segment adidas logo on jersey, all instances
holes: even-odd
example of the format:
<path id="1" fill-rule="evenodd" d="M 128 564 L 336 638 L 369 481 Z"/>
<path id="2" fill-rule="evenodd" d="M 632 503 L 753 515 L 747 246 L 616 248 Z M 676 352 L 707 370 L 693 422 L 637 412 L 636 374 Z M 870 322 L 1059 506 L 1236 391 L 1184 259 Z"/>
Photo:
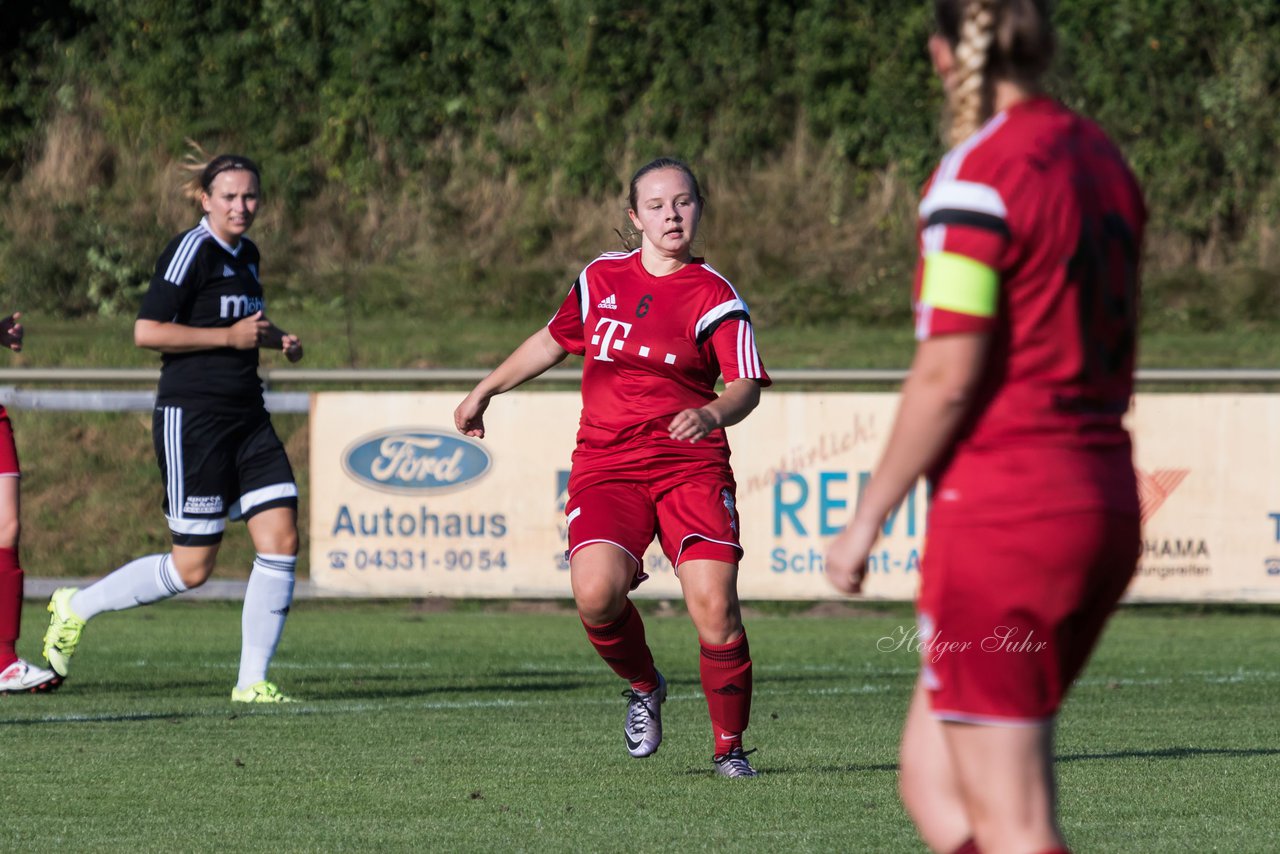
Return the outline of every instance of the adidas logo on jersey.
<path id="1" fill-rule="evenodd" d="M 616 310 L 618 306 L 615 294 L 611 294 L 599 303 L 598 303 L 597 308 L 602 309 L 607 309 Z"/>

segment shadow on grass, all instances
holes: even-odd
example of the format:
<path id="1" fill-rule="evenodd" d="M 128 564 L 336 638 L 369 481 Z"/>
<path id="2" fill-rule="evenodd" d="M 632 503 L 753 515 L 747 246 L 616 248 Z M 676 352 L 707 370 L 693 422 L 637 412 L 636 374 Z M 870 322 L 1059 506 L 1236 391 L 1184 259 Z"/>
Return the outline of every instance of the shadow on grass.
<path id="1" fill-rule="evenodd" d="M 267 713 L 276 708 L 300 711 L 308 704 L 341 701 L 447 700 L 452 697 L 489 697 L 499 701 L 505 698 L 514 699 L 528 694 L 573 692 L 583 688 L 589 683 L 562 679 L 512 684 L 508 682 L 467 685 L 443 684 L 434 686 L 412 685 L 375 685 L 370 683 L 395 680 L 393 678 L 366 677 L 345 685 L 317 686 L 298 692 L 298 703 L 283 707 L 264 704 L 227 704 L 226 708 L 163 712 L 150 711 L 130 712 L 92 712 L 58 711 L 32 718 L 0 719 L 0 726 L 18 726 L 170 720 L 175 723 L 190 718 L 234 717 Z M 183 699 L 199 703 L 225 696 L 231 690 L 205 682 L 187 681 L 125 685 L 115 683 L 111 687 L 85 686 L 77 699 L 97 699 L 103 704 L 114 704 L 134 698 L 147 699 L 156 694 L 165 694 L 165 699 L 172 700 L 175 691 L 185 691 Z"/>
<path id="2" fill-rule="evenodd" d="M 559 670 L 552 668 L 525 669 L 516 671 L 497 671 L 491 675 L 496 678 L 507 678 L 515 680 L 534 678 L 564 678 L 578 685 L 607 685 L 616 683 L 625 686 L 602 661 L 599 668 L 593 671 L 585 671 L 579 668 Z M 766 677 L 756 676 L 756 686 L 767 683 L 768 688 L 776 685 L 799 686 L 815 684 L 832 694 L 841 694 L 850 692 L 839 687 L 831 688 L 832 673 L 819 671 L 804 673 L 769 673 Z M 859 671 L 847 679 L 851 684 L 856 682 L 860 685 L 878 680 L 884 680 L 883 688 L 877 687 L 875 692 L 892 690 L 903 683 L 912 684 L 919 677 L 915 671 L 898 671 L 884 669 L 878 670 Z M 663 669 L 663 675 L 669 687 L 701 692 L 701 681 L 698 675 L 671 675 L 670 671 Z"/>
<path id="3" fill-rule="evenodd" d="M 876 772 L 898 772 L 899 767 L 896 763 L 874 764 L 857 764 L 826 766 L 817 766 L 805 765 L 801 766 L 771 765 L 765 760 L 753 759 L 752 762 L 762 777 L 766 776 L 770 777 L 792 775 L 834 774 Z M 698 768 L 687 769 L 684 773 L 688 776 L 714 776 L 716 772 L 710 765 L 706 769 Z"/>
<path id="4" fill-rule="evenodd" d="M 365 677 L 344 687 L 305 691 L 306 701 L 336 700 L 359 700 L 434 698 L 444 695 L 520 695 L 532 693 L 559 693 L 577 691 L 592 683 L 580 680 L 531 681 L 515 684 L 509 682 L 468 685 L 446 684 L 428 687 L 408 685 L 402 686 L 371 684 L 381 680 L 375 678 Z"/>
<path id="5" fill-rule="evenodd" d="M 1215 748 L 1172 747 L 1149 750 L 1122 750 L 1104 753 L 1069 754 L 1056 756 L 1057 762 L 1068 762 L 1134 758 L 1157 758 L 1182 759 L 1206 756 L 1220 756 L 1235 757 L 1280 755 L 1280 748 Z"/>
<path id="6" fill-rule="evenodd" d="M 1058 763 L 1136 758 L 1149 759 L 1186 759 L 1207 756 L 1239 757 L 1280 755 L 1280 748 L 1218 748 L 1173 747 L 1148 750 L 1124 750 L 1102 753 L 1057 755 L 1056 759 Z M 856 764 L 820 767 L 806 766 L 793 768 L 783 767 L 764 767 L 760 769 L 762 774 L 821 773 L 899 772 L 899 764 Z M 700 775 L 706 773 L 701 769 L 689 769 L 686 773 L 690 775 Z"/>
<path id="7" fill-rule="evenodd" d="M 5 720 L 0 720 L 0 727 L 15 726 L 57 726 L 73 724 L 128 723 L 155 721 L 166 721 L 177 724 L 190 719 L 233 718 L 237 716 L 236 711 L 228 709 L 219 711 L 205 710 L 200 711 L 140 712 L 135 713 L 123 712 L 93 714 L 93 713 L 72 713 L 52 714 L 37 718 Z"/>
<path id="8" fill-rule="evenodd" d="M 1113 750 L 1109 753 L 1067 753 L 1055 758 L 1057 762 L 1095 762 L 1099 759 L 1193 759 L 1199 757 L 1273 757 L 1280 754 L 1280 748 L 1158 748 L 1151 750 Z M 785 773 L 855 773 L 869 771 L 900 771 L 896 763 L 880 764 L 850 764 L 846 766 L 829 766 L 821 768 L 806 766 L 802 768 L 768 768 L 769 775 L 781 775 Z M 691 768 L 686 772 L 696 776 L 704 772 L 697 768 Z"/>

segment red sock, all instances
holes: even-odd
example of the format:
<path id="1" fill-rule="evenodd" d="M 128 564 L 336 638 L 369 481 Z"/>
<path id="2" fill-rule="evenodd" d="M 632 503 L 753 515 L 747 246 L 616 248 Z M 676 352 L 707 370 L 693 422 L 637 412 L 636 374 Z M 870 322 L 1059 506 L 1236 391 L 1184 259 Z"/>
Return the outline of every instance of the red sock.
<path id="1" fill-rule="evenodd" d="M 658 689 L 658 678 L 651 652 L 646 642 L 642 618 L 631 601 L 627 600 L 623 613 L 613 622 L 600 626 L 592 626 L 583 621 L 590 642 L 604 661 L 637 691 L 647 693 Z"/>
<path id="2" fill-rule="evenodd" d="M 0 668 L 6 667 L 17 660 L 15 645 L 20 629 L 23 587 L 23 572 L 19 566 L 16 548 L 0 548 Z"/>
<path id="3" fill-rule="evenodd" d="M 742 746 L 742 735 L 749 723 L 752 689 L 752 665 L 747 637 L 744 632 L 739 638 L 725 645 L 709 645 L 701 642 L 700 667 L 701 684 L 705 695 L 714 732 L 715 744 L 714 755 L 721 755 Z"/>

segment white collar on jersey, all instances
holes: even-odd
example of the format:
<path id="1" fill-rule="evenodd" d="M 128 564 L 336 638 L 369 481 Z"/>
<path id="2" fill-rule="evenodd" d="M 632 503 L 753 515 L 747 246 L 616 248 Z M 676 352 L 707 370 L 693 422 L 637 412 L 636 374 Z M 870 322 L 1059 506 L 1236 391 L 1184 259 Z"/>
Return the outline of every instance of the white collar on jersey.
<path id="1" fill-rule="evenodd" d="M 200 224 L 218 244 L 234 257 L 237 257 L 244 244 L 243 240 L 239 241 L 234 248 L 225 242 L 210 228 L 207 216 L 201 218 Z"/>

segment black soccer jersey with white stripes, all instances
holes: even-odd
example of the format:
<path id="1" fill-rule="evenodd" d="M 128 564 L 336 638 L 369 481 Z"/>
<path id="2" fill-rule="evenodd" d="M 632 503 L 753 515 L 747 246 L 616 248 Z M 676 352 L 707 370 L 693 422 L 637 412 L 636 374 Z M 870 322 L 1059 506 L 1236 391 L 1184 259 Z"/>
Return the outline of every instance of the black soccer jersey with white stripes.
<path id="1" fill-rule="evenodd" d="M 194 228 L 175 237 L 161 254 L 137 318 L 201 328 L 229 327 L 258 311 L 265 311 L 264 294 L 258 277 L 259 253 L 255 244 L 243 236 L 233 251 L 221 242 L 203 220 Z M 164 353 L 156 405 L 182 406 L 195 409 L 233 410 L 263 405 L 261 380 L 258 375 L 259 355 L 257 348 L 240 350 L 228 346 L 185 353 Z"/>

